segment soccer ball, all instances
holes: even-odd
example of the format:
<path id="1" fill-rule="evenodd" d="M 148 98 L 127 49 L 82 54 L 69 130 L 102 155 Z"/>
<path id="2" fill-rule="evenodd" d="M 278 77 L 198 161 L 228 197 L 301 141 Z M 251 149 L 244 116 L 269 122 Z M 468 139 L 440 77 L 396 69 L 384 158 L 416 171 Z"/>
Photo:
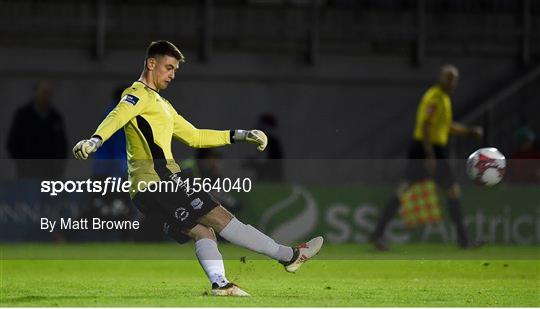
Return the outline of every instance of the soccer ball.
<path id="1" fill-rule="evenodd" d="M 489 148 L 481 148 L 471 154 L 467 161 L 467 172 L 471 180 L 472 180 L 482 185 L 489 186 L 495 185 L 501 181 L 504 175 L 506 166 L 506 160 L 503 154 L 496 148 L 491 147 Z"/>

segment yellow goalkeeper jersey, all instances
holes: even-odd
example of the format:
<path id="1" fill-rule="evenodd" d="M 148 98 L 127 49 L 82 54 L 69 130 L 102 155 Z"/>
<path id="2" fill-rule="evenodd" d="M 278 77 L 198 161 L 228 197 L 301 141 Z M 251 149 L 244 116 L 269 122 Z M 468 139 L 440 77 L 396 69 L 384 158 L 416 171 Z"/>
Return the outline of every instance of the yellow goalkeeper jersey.
<path id="1" fill-rule="evenodd" d="M 438 86 L 430 87 L 423 96 L 417 110 L 415 130 L 414 131 L 414 139 L 421 141 L 423 140 L 423 125 L 426 120 L 430 123 L 429 132 L 430 138 L 430 142 L 435 145 L 445 146 L 447 145 L 452 123 L 452 109 L 450 96 Z"/>
<path id="2" fill-rule="evenodd" d="M 125 132 L 128 167 L 128 177 L 131 182 L 130 196 L 133 198 L 139 188 L 138 183 L 142 181 L 141 188 L 150 181 L 158 181 L 165 178 L 169 175 L 180 171 L 180 166 L 175 162 L 171 150 L 171 142 L 173 137 L 194 148 L 204 148 L 222 146 L 231 143 L 230 130 L 216 130 L 198 129 L 177 113 L 173 106 L 157 92 L 140 81 L 136 81 L 123 92 L 119 103 L 101 123 L 93 135 L 98 136 L 105 142 L 118 130 L 123 127 Z"/>

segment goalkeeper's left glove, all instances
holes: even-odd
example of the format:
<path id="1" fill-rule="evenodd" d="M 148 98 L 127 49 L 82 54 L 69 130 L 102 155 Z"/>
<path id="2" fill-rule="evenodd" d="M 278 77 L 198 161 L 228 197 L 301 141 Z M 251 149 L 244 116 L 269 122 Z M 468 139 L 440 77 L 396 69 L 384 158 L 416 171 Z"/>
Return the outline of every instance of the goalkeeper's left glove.
<path id="1" fill-rule="evenodd" d="M 257 149 L 260 151 L 264 151 L 267 145 L 268 141 L 267 137 L 264 132 L 263 132 L 259 130 L 235 130 L 233 136 L 234 141 L 244 141 L 258 145 Z"/>
<path id="2" fill-rule="evenodd" d="M 85 160 L 88 158 L 89 154 L 95 152 L 102 144 L 102 140 L 98 137 L 93 137 L 91 138 L 86 140 L 82 140 L 75 145 L 73 149 L 73 153 L 75 157 L 76 158 L 80 160 Z"/>

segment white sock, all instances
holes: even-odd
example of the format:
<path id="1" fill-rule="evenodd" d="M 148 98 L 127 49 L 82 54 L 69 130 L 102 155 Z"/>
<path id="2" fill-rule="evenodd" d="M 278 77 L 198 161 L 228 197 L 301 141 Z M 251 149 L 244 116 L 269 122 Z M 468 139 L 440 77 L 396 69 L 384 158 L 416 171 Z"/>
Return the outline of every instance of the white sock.
<path id="1" fill-rule="evenodd" d="M 219 234 L 225 239 L 232 243 L 246 248 L 259 253 L 263 254 L 279 261 L 290 261 L 293 255 L 293 251 L 291 247 L 284 246 L 276 243 L 275 241 L 252 226 L 244 224 L 235 218 L 233 218 L 223 230 Z"/>
<path id="2" fill-rule="evenodd" d="M 229 283 L 225 275 L 225 270 L 223 261 L 222 256 L 218 249 L 217 244 L 213 239 L 204 238 L 195 242 L 196 252 L 197 257 L 201 265 L 209 279 L 211 284 L 216 283 L 221 287 Z"/>

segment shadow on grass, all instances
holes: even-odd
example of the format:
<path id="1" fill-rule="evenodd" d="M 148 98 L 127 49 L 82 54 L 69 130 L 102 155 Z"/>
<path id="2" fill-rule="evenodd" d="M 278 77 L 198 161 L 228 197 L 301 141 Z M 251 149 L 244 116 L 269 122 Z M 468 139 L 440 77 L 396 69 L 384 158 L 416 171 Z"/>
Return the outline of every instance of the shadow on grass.
<path id="1" fill-rule="evenodd" d="M 0 303 L 0 306 L 11 305 L 19 303 L 32 302 L 41 302 L 78 299 L 85 300 L 83 299 L 90 300 L 94 300 L 103 299 L 104 295 L 88 295 L 84 296 L 78 295 L 51 296 L 50 296 L 28 295 L 27 296 L 11 297 L 4 298 Z M 110 298 L 135 299 L 144 299 L 149 297 L 147 296 L 113 296 Z"/>

